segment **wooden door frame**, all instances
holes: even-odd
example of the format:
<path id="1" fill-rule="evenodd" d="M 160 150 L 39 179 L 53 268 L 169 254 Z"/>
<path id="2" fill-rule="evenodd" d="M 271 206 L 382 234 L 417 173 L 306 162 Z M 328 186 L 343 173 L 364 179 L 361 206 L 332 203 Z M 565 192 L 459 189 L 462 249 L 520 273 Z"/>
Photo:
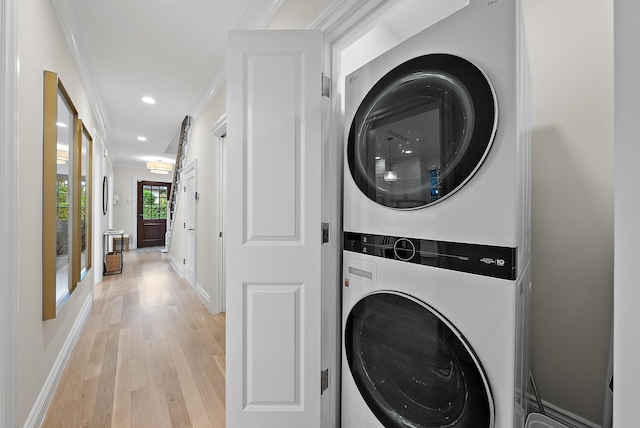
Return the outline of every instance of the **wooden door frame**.
<path id="1" fill-rule="evenodd" d="M 136 191 L 136 221 L 135 225 L 136 233 L 136 247 L 139 247 L 137 239 L 139 234 L 140 222 L 141 218 L 139 216 L 140 213 L 143 212 L 143 201 L 139 198 L 140 192 L 144 190 L 144 186 L 166 186 L 168 191 L 167 194 L 167 205 L 169 201 L 169 196 L 171 191 L 172 183 L 167 183 L 163 181 L 153 180 L 141 180 L 137 182 Z M 168 217 L 164 219 L 156 219 L 165 221 L 165 230 L 163 240 L 166 236 L 166 232 L 168 229 Z M 165 239 L 162 241 L 166 243 Z"/>

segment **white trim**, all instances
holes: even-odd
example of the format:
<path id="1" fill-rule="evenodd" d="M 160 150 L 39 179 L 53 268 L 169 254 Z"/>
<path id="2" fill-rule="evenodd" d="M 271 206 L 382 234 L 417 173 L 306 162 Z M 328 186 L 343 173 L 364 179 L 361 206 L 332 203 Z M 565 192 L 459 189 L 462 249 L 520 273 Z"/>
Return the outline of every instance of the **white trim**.
<path id="1" fill-rule="evenodd" d="M 94 284 L 102 282 L 103 276 L 103 231 L 108 228 L 103 225 L 104 214 L 103 216 L 103 199 L 102 195 L 103 189 L 103 172 L 104 156 L 103 158 L 104 149 L 100 139 L 97 137 L 93 139 L 93 154 L 92 158 L 93 162 L 93 175 L 92 196 L 93 200 L 92 225 L 93 229 L 92 246 L 93 257 L 92 264 L 94 268 Z"/>
<path id="2" fill-rule="evenodd" d="M 205 306 L 211 311 L 210 308 L 210 297 L 208 293 L 199 285 L 201 284 L 196 284 L 196 286 L 195 290 L 196 294 L 200 299 Z"/>
<path id="3" fill-rule="evenodd" d="M 227 116 L 225 112 L 212 126 L 209 131 L 216 137 L 221 137 L 226 134 L 227 124 Z"/>
<path id="4" fill-rule="evenodd" d="M 168 255 L 168 259 L 171 264 L 171 265 L 176 272 L 181 276 L 179 277 L 184 277 L 184 274 L 183 265 L 179 263 L 178 262 L 171 253 L 167 253 Z"/>
<path id="5" fill-rule="evenodd" d="M 224 191 L 225 187 L 225 167 L 226 163 L 224 146 L 225 142 L 225 135 L 227 131 L 227 118 L 225 112 L 212 127 L 210 131 L 212 133 L 213 143 L 217 147 L 211 152 L 216 154 L 217 162 L 216 168 L 217 172 L 216 182 L 212 186 L 216 191 L 216 203 L 217 207 L 215 215 L 215 222 L 216 226 L 213 230 L 212 242 L 214 242 L 216 246 L 214 265 L 216 268 L 216 275 L 213 292 L 217 297 L 215 307 L 211 307 L 212 313 L 218 313 L 226 311 L 225 264 L 225 236 L 220 237 L 219 232 L 224 232 L 224 217 L 225 195 Z"/>
<path id="6" fill-rule="evenodd" d="M 237 27 L 234 29 L 264 29 L 270 24 L 284 5 L 287 0 L 271 0 L 269 1 L 253 1 L 245 13 Z M 226 87 L 226 79 L 227 66 L 226 58 L 218 68 L 208 75 L 200 89 L 199 93 L 204 95 L 195 101 L 188 110 L 188 114 L 197 119 L 219 90 Z"/>
<path id="7" fill-rule="evenodd" d="M 18 140 L 17 123 L 17 92 L 18 70 L 17 41 L 17 0 L 0 0 L 0 202 L 0 234 L 4 243 L 0 247 L 0 272 L 2 272 L 2 287 L 0 287 L 0 426 L 10 427 L 17 425 L 16 375 L 17 323 L 17 274 L 18 270 L 16 249 L 17 245 L 17 196 L 18 192 L 17 149 Z"/>
<path id="8" fill-rule="evenodd" d="M 172 180 L 168 179 L 164 179 L 159 175 L 154 176 L 132 176 L 131 211 L 132 218 L 131 229 L 132 229 L 129 233 L 130 237 L 129 248 L 134 249 L 138 248 L 137 244 L 137 186 L 139 181 L 152 181 L 172 184 Z M 167 224 L 167 230 L 169 230 L 169 224 Z M 110 207 L 112 212 L 112 207 Z"/>
<path id="9" fill-rule="evenodd" d="M 47 378 L 38 396 L 24 425 L 25 428 L 40 427 L 43 421 L 67 362 L 76 342 L 89 315 L 92 307 L 93 297 L 93 292 L 90 292 L 85 301 L 79 313 Z"/>
<path id="10" fill-rule="evenodd" d="M 108 137 L 110 129 L 109 121 L 106 109 L 104 105 L 101 87 L 91 64 L 87 59 L 91 57 L 89 50 L 86 44 L 88 39 L 86 32 L 82 24 L 82 20 L 78 5 L 78 2 L 74 2 L 62 0 L 50 0 L 53 9 L 73 58 L 82 83 L 90 103 L 91 108 L 97 121 L 97 125 L 105 145 L 108 146 Z"/>

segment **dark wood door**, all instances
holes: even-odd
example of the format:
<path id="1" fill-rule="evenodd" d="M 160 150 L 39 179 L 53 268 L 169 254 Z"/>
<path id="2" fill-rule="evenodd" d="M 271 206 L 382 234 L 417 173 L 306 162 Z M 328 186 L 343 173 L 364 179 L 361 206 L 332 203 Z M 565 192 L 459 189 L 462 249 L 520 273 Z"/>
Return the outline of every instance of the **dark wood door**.
<path id="1" fill-rule="evenodd" d="M 164 246 L 167 227 L 167 203 L 171 187 L 171 183 L 147 181 L 138 181 L 137 200 L 137 247 L 140 248 L 158 246 Z"/>

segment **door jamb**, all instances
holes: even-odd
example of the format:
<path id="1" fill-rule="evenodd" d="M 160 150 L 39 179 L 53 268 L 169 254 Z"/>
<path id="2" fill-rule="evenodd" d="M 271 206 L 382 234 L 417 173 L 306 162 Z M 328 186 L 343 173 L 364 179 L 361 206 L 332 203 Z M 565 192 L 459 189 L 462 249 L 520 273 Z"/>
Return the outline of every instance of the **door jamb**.
<path id="1" fill-rule="evenodd" d="M 225 247 L 224 221 L 223 212 L 225 204 L 225 190 L 226 186 L 225 171 L 226 159 L 224 146 L 227 129 L 227 118 L 225 112 L 212 127 L 210 131 L 212 135 L 212 141 L 216 148 L 212 150 L 214 163 L 216 167 L 217 173 L 213 178 L 212 187 L 216 194 L 216 222 L 213 231 L 212 242 L 216 242 L 216 251 L 213 252 L 214 256 L 214 266 L 216 266 L 216 278 L 213 292 L 216 297 L 216 302 L 215 306 L 210 308 L 213 313 L 226 312 L 226 285 L 225 262 Z M 222 232 L 222 236 L 218 235 Z"/>

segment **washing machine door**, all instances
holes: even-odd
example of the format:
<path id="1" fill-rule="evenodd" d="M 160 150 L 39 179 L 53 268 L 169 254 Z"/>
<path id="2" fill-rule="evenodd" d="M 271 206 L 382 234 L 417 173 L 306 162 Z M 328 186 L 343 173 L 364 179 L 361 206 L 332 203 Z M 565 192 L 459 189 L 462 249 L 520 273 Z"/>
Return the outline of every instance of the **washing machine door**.
<path id="1" fill-rule="evenodd" d="M 359 188 L 367 197 L 379 204 L 396 209 L 412 209 L 424 207 L 447 198 L 463 186 L 481 165 L 491 146 L 497 127 L 497 103 L 493 88 L 485 74 L 471 62 L 456 56 L 445 54 L 432 54 L 415 58 L 393 69 L 374 85 L 360 105 L 351 124 L 347 145 L 347 158 L 352 177 Z"/>
<path id="2" fill-rule="evenodd" d="M 378 292 L 365 297 L 354 306 L 347 319 L 345 330 L 345 348 L 347 360 L 354 380 L 361 395 L 373 413 L 386 428 L 439 428 L 443 427 L 464 428 L 491 428 L 494 424 L 494 409 L 493 400 L 486 376 L 478 359 L 461 334 L 443 316 L 426 304 L 402 293 L 390 292 Z"/>

